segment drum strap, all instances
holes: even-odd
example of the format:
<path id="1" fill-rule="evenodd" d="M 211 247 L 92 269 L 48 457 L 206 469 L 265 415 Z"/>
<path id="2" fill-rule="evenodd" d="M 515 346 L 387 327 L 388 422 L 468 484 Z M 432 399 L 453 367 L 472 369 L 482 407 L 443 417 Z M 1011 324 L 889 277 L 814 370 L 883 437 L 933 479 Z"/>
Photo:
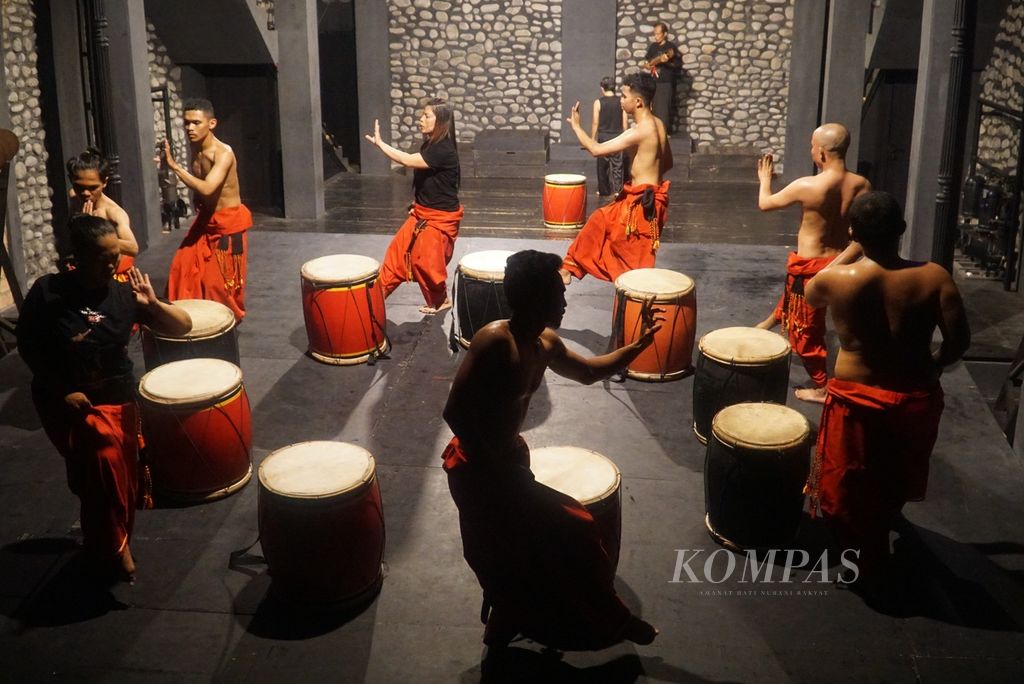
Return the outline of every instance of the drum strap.
<path id="1" fill-rule="evenodd" d="M 364 289 L 367 301 L 367 309 L 370 319 L 371 330 L 380 330 L 386 343 L 384 351 L 375 346 L 369 354 L 367 361 L 368 366 L 374 365 L 378 359 L 386 359 L 390 358 L 387 352 L 391 349 L 384 326 L 377 318 L 374 312 L 371 289 L 377 286 L 377 280 L 372 280 Z"/>
<path id="2" fill-rule="evenodd" d="M 407 280 L 410 282 L 414 280 L 412 268 L 412 254 L 415 243 L 419 235 L 425 230 L 429 222 L 425 219 L 419 219 L 415 224 L 410 242 L 405 254 L 405 261 Z"/>
<path id="3" fill-rule="evenodd" d="M 265 557 L 253 554 L 249 554 L 249 551 L 261 541 L 259 534 L 256 539 L 246 547 L 229 552 L 229 569 L 242 573 L 251 577 L 254 577 L 262 573 L 248 569 L 244 566 L 261 565 L 266 565 Z"/>
<path id="4" fill-rule="evenodd" d="M 626 303 L 626 296 L 624 291 L 617 290 L 613 308 L 612 334 L 611 334 L 606 352 L 610 352 L 623 346 L 625 337 L 624 328 L 625 309 Z M 624 369 L 610 379 L 616 382 L 624 382 L 626 378 L 626 369 Z"/>
<path id="5" fill-rule="evenodd" d="M 455 332 L 455 322 L 457 317 L 458 307 L 458 300 L 457 296 L 459 283 L 462 277 L 461 271 L 456 269 L 455 277 L 452 288 L 451 301 L 452 299 L 451 318 L 448 341 L 449 343 L 449 348 L 453 355 L 457 355 L 460 350 L 460 346 L 458 342 L 458 337 Z M 461 326 L 459 332 L 461 333 Z"/>

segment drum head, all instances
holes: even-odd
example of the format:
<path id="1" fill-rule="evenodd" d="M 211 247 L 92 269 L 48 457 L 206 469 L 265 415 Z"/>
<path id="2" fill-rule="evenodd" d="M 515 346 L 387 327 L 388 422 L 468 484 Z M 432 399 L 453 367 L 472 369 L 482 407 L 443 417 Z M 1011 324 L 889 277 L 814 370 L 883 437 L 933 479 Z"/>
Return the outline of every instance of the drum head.
<path id="1" fill-rule="evenodd" d="M 578 174 L 565 174 L 559 173 L 557 174 L 549 174 L 544 177 L 545 183 L 555 185 L 574 185 L 585 184 L 587 176 Z"/>
<path id="2" fill-rule="evenodd" d="M 210 403 L 233 394 L 242 385 L 242 373 L 238 366 L 219 359 L 197 358 L 171 362 L 158 367 L 143 376 L 139 384 L 140 396 L 153 403 L 174 406 L 184 406 Z"/>
<path id="3" fill-rule="evenodd" d="M 478 280 L 501 281 L 504 277 L 506 261 L 514 252 L 506 250 L 486 250 L 467 254 L 459 261 L 458 268 L 464 275 Z"/>
<path id="4" fill-rule="evenodd" d="M 258 475 L 261 485 L 271 492 L 288 498 L 307 499 L 317 499 L 355 493 L 374 478 L 375 462 L 369 451 L 352 444 L 333 441 L 310 441 L 291 445 L 275 451 L 265 458 L 259 467 Z"/>
<path id="5" fill-rule="evenodd" d="M 673 301 L 692 292 L 694 288 L 694 281 L 684 274 L 666 269 L 654 268 L 643 268 L 628 271 L 620 275 L 615 281 L 616 290 L 623 293 L 627 298 L 643 300 L 653 296 L 656 302 L 665 301 Z"/>
<path id="6" fill-rule="evenodd" d="M 235 325 L 235 317 L 230 308 L 218 302 L 208 300 L 188 299 L 173 301 L 174 305 L 182 308 L 190 315 L 192 322 L 192 327 L 189 333 L 179 338 L 162 334 L 157 334 L 158 337 L 174 339 L 196 339 L 216 336 L 229 330 Z"/>
<path id="7" fill-rule="evenodd" d="M 712 422 L 712 432 L 717 439 L 725 445 L 755 450 L 774 451 L 783 450 L 802 444 L 809 437 L 810 427 L 806 418 L 799 412 L 783 405 L 768 403 L 742 403 L 725 407 L 715 415 Z"/>
<path id="8" fill-rule="evenodd" d="M 728 327 L 709 332 L 699 340 L 699 349 L 702 354 L 712 359 L 732 365 L 761 365 L 787 356 L 790 352 L 790 346 L 787 340 L 781 336 L 768 330 L 746 327 Z"/>
<path id="9" fill-rule="evenodd" d="M 306 262 L 301 268 L 300 273 L 303 278 L 315 284 L 324 285 L 340 285 L 359 282 L 375 276 L 378 272 L 380 264 L 373 258 L 361 255 L 340 254 L 320 257 Z"/>
<path id="10" fill-rule="evenodd" d="M 569 496 L 586 505 L 600 501 L 606 498 L 618 489 L 621 478 L 620 471 L 610 459 L 594 451 L 582 448 L 567 446 L 538 448 L 530 451 L 531 469 L 537 481 Z"/>

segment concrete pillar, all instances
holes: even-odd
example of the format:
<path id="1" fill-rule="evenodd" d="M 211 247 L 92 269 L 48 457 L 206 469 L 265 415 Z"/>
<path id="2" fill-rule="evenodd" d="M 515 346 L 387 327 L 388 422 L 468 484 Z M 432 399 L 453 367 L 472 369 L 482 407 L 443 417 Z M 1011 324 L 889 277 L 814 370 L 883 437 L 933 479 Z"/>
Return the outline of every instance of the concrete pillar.
<path id="1" fill-rule="evenodd" d="M 837 122 L 845 125 L 851 136 L 851 143 L 847 155 L 848 168 L 856 169 L 860 139 L 860 125 L 865 78 L 865 48 L 871 12 L 871 0 L 833 0 L 830 4 L 825 59 L 821 116 L 821 123 Z"/>
<path id="2" fill-rule="evenodd" d="M 902 242 L 901 252 L 905 259 L 931 260 L 934 235 L 936 197 L 938 190 L 938 176 L 942 154 L 942 122 L 946 117 L 952 37 L 953 3 L 943 0 L 923 0 L 922 24 L 913 129 L 910 152 L 907 199 L 904 213 L 908 226 Z"/>
<path id="3" fill-rule="evenodd" d="M 810 134 L 820 124 L 823 69 L 825 54 L 826 27 L 828 22 L 827 3 L 816 0 L 795 0 L 792 38 L 784 161 L 782 179 L 786 184 L 799 177 L 813 174 L 815 169 L 810 157 Z"/>
<path id="4" fill-rule="evenodd" d="M 287 218 L 319 218 L 325 214 L 322 145 L 321 106 L 319 80 L 319 62 L 316 0 L 277 0 L 274 5 L 279 51 L 278 80 L 278 98 L 284 194 L 284 213 Z"/>
<path id="5" fill-rule="evenodd" d="M 576 143 L 575 136 L 566 120 L 575 101 L 580 101 L 583 127 L 589 132 L 591 128 L 592 103 L 600 94 L 600 79 L 605 76 L 614 76 L 619 83 L 621 74 L 615 74 L 615 40 L 617 33 L 616 0 L 562 0 L 562 106 L 560 111 L 561 131 L 561 143 Z"/>
<path id="6" fill-rule="evenodd" d="M 393 139 L 391 124 L 391 104 L 390 93 L 391 83 L 388 26 L 389 20 L 387 3 L 380 0 L 354 0 L 356 34 L 358 95 L 359 101 L 359 125 L 363 134 L 372 132 L 374 119 L 380 122 L 382 137 L 390 143 Z M 361 173 L 368 175 L 387 175 L 390 170 L 390 161 L 360 135 L 360 155 Z"/>
<path id="7" fill-rule="evenodd" d="M 119 167 L 121 179 L 121 204 L 130 217 L 133 230 L 141 249 L 156 240 L 162 229 L 159 211 L 159 190 L 157 182 L 157 168 L 153 161 L 155 154 L 155 135 L 149 76 L 146 22 L 143 4 L 132 0 L 106 0 L 105 8 L 108 21 L 110 86 L 115 96 L 111 98 L 114 135 L 113 146 L 117 151 L 120 162 Z"/>

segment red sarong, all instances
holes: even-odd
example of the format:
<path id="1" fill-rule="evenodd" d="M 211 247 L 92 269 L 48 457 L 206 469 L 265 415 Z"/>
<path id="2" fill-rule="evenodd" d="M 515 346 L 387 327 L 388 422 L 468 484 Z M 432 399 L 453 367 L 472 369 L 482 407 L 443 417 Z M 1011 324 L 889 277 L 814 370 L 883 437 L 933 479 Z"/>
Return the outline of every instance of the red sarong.
<path id="1" fill-rule="evenodd" d="M 860 548 L 861 554 L 858 564 L 863 574 L 871 573 L 888 555 L 888 531 L 907 501 L 923 499 L 926 491 L 931 451 L 935 443 L 944 402 L 942 389 L 938 384 L 932 389 L 906 393 L 888 390 L 833 378 L 829 381 L 827 394 L 819 429 L 816 454 L 807 486 L 813 517 L 819 512 L 835 526 L 842 548 Z"/>
<path id="2" fill-rule="evenodd" d="M 232 310 L 238 322 L 245 316 L 244 289 L 247 270 L 247 229 L 252 226 L 252 214 L 243 204 L 213 212 L 201 212 L 196 218 L 174 256 L 168 277 L 167 298 L 172 301 L 183 299 L 205 299 L 220 302 Z"/>
<path id="3" fill-rule="evenodd" d="M 464 210 L 462 206 L 456 211 L 449 212 L 414 204 L 413 210 L 389 244 L 380 271 L 379 282 L 386 298 L 402 283 L 413 281 L 418 283 L 427 305 L 437 309 L 447 298 L 447 266 L 451 258 Z"/>
<path id="4" fill-rule="evenodd" d="M 800 257 L 796 252 L 790 252 L 787 262 L 787 274 L 784 292 L 779 301 L 774 312 L 775 320 L 779 321 L 795 353 L 799 355 L 811 379 L 817 387 L 825 387 L 827 380 L 826 366 L 827 350 L 825 342 L 827 309 L 811 307 L 804 298 L 804 289 L 806 282 L 833 261 L 835 256 L 811 258 Z"/>
<path id="5" fill-rule="evenodd" d="M 594 211 L 567 251 L 561 267 L 580 280 L 587 274 L 606 281 L 613 281 L 625 271 L 654 266 L 662 229 L 666 220 L 670 181 L 665 180 L 658 186 L 625 184 L 616 200 Z M 646 211 L 642 203 L 647 192 L 653 203 Z"/>
<path id="6" fill-rule="evenodd" d="M 566 650 L 597 650 L 621 641 L 621 633 L 631 614 L 613 590 L 614 570 L 608 553 L 602 545 L 592 517 L 579 502 L 536 481 L 529 467 L 529 449 L 520 436 L 516 451 L 507 462 L 497 463 L 486 454 L 467 454 L 454 437 L 443 453 L 450 491 L 458 508 L 465 559 L 476 574 L 488 602 L 504 624 L 546 646 Z"/>
<path id="7" fill-rule="evenodd" d="M 80 516 L 84 550 L 93 563 L 107 563 L 117 559 L 127 546 L 133 526 L 138 492 L 138 413 L 135 403 L 94 406 L 81 414 L 75 414 L 60 400 L 46 400 L 34 397 L 37 410 L 45 432 L 65 461 L 69 489 L 79 497 L 81 503 Z"/>
<path id="8" fill-rule="evenodd" d="M 135 266 L 135 257 L 121 254 L 118 264 L 113 277 L 117 282 L 128 283 L 128 272 Z"/>

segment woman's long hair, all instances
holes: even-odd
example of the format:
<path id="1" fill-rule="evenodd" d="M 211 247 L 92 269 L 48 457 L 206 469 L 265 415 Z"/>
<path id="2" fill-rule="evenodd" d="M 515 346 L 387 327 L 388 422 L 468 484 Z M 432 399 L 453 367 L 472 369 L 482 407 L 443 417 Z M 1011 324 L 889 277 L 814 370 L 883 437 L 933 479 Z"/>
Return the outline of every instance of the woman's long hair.
<path id="1" fill-rule="evenodd" d="M 436 119 L 434 128 L 432 132 L 426 139 L 421 147 L 421 149 L 439 142 L 447 137 L 450 138 L 457 151 L 457 144 L 455 130 L 454 112 L 451 108 L 446 100 L 442 98 L 435 98 L 428 101 L 424 107 L 429 107 L 433 110 Z"/>

